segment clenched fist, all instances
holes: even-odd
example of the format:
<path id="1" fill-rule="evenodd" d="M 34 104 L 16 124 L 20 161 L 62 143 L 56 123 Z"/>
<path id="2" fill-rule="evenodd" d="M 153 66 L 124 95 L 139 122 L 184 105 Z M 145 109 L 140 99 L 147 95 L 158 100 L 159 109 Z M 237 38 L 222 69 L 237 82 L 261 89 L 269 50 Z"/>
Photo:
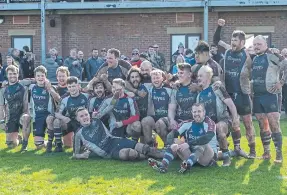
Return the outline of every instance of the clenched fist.
<path id="1" fill-rule="evenodd" d="M 220 26 L 224 26 L 225 24 L 225 20 L 223 19 L 219 19 L 218 22 L 219 27 Z"/>

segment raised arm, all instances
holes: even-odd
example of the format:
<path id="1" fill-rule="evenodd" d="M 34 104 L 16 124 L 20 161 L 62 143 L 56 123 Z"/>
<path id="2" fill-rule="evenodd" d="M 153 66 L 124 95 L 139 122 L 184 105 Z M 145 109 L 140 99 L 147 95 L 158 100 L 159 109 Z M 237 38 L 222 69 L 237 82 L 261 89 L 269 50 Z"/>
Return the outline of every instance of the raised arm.
<path id="1" fill-rule="evenodd" d="M 223 19 L 219 19 L 218 22 L 218 26 L 214 35 L 213 40 L 214 44 L 219 45 L 226 49 L 227 50 L 231 48 L 231 46 L 225 42 L 221 40 L 221 34 L 220 36 L 222 28 L 225 24 L 225 20 Z"/>

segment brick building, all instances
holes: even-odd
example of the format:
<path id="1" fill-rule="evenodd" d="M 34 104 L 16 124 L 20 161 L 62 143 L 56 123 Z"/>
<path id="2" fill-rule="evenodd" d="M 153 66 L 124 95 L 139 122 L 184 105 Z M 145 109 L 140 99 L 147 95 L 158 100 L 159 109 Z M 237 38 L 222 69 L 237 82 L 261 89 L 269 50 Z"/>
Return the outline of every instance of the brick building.
<path id="1" fill-rule="evenodd" d="M 179 9 L 171 10 L 150 9 L 149 11 L 140 10 L 129 13 L 127 11 L 119 12 L 100 12 L 94 13 L 83 10 L 49 11 L 46 17 L 46 49 L 56 47 L 59 51 L 60 55 L 67 56 L 71 48 L 77 48 L 83 51 L 87 58 L 92 48 L 107 48 L 114 47 L 119 49 L 124 55 L 130 55 L 133 48 L 138 48 L 142 51 L 145 51 L 149 45 L 157 43 L 160 47 L 160 51 L 166 55 L 167 62 L 169 61 L 171 53 L 177 48 L 178 42 L 183 42 L 186 47 L 193 48 L 197 40 L 203 37 L 203 10 L 192 9 L 189 11 Z M 287 46 L 287 15 L 285 11 L 276 11 L 275 6 L 269 6 L 261 11 L 248 9 L 244 7 L 235 9 L 210 9 L 208 22 L 209 24 L 208 33 L 209 43 L 211 43 L 213 34 L 217 25 L 217 20 L 223 17 L 226 21 L 226 26 L 223 32 L 223 39 L 229 43 L 230 35 L 234 29 L 243 29 L 251 38 L 257 34 L 263 34 L 267 36 L 269 44 L 281 49 Z M 23 38 L 31 41 L 32 48 L 37 57 L 37 61 L 40 61 L 41 47 L 41 25 L 39 11 L 32 11 L 28 12 L 20 11 L 3 12 L 3 15 L 5 20 L 0 26 L 0 52 L 5 53 L 9 47 L 17 47 L 17 41 Z M 50 26 L 50 19 L 55 19 L 56 24 L 54 28 Z"/>

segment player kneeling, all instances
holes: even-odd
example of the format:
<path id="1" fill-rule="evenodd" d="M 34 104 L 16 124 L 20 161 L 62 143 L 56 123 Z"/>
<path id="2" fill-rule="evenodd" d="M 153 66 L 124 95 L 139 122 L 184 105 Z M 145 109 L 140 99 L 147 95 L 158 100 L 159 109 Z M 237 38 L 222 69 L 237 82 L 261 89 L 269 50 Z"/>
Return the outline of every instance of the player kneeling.
<path id="1" fill-rule="evenodd" d="M 82 127 L 75 133 L 74 146 L 74 152 L 73 157 L 77 159 L 84 159 L 89 157 L 89 152 L 81 153 L 81 141 L 85 148 L 99 156 L 105 158 L 111 158 L 121 160 L 138 160 L 143 159 L 147 156 L 151 156 L 155 158 L 162 158 L 164 153 L 154 148 L 149 146 L 129 139 L 112 136 L 108 130 L 99 119 L 93 119 L 92 122 L 88 110 L 85 108 L 79 108 L 76 113 L 77 120 L 78 120 Z"/>
<path id="2" fill-rule="evenodd" d="M 205 116 L 205 109 L 203 104 L 197 103 L 192 106 L 193 121 L 185 123 L 180 127 L 178 131 L 180 135 L 184 136 L 185 142 L 180 140 L 173 144 L 167 149 L 161 162 L 151 158 L 148 161 L 149 165 L 159 172 L 164 173 L 167 171 L 169 163 L 178 155 L 183 161 L 179 170 L 180 173 L 184 173 L 189 169 L 196 163 L 198 163 L 203 166 L 209 166 L 217 164 L 214 160 L 214 154 L 217 153 L 216 142 L 216 131 L 215 124 L 210 118 Z"/>

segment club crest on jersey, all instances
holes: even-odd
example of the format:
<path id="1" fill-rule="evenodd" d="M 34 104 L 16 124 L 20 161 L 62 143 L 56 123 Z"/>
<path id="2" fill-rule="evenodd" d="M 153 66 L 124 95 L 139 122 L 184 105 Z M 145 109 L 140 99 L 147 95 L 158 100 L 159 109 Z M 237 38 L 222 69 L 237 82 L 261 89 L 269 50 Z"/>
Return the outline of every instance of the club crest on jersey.
<path id="1" fill-rule="evenodd" d="M 165 94 L 165 92 L 161 92 L 161 95 L 164 96 Z"/>
<path id="2" fill-rule="evenodd" d="M 128 106 L 126 102 L 123 106 L 125 110 L 126 109 L 127 109 Z"/>
<path id="3" fill-rule="evenodd" d="M 43 95 L 46 95 L 47 93 L 46 89 L 45 91 L 44 89 L 42 92 Z"/>
<path id="4" fill-rule="evenodd" d="M 212 93 L 210 91 L 208 94 L 208 97 L 211 97 L 212 95 Z"/>
<path id="5" fill-rule="evenodd" d="M 83 98 L 81 101 L 81 104 L 84 104 L 85 102 L 85 100 Z"/>

